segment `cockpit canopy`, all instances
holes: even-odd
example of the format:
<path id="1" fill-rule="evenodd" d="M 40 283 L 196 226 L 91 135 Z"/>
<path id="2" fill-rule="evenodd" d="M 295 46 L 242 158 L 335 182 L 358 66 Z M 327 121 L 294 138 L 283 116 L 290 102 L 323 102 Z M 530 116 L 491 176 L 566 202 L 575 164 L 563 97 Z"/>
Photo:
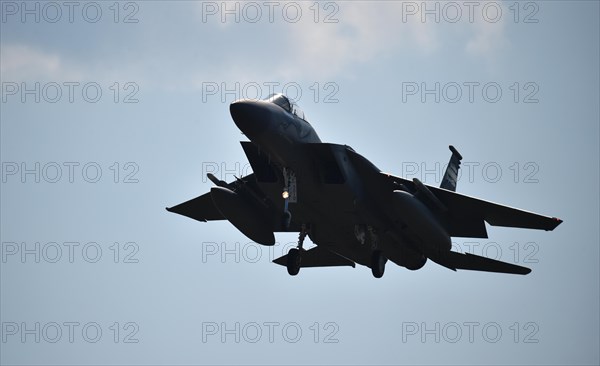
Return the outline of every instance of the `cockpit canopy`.
<path id="1" fill-rule="evenodd" d="M 291 100 L 286 96 L 280 93 L 272 94 L 264 100 L 273 103 L 281 107 L 288 112 L 298 117 L 307 122 L 307 120 L 304 113 L 298 106 L 295 102 Z"/>

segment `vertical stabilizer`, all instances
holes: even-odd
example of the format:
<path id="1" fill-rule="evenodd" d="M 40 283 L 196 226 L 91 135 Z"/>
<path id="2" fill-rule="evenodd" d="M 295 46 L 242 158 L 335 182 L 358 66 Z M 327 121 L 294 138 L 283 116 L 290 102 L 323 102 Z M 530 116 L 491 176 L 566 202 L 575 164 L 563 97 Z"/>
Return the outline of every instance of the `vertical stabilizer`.
<path id="1" fill-rule="evenodd" d="M 459 169 L 462 158 L 461 154 L 451 145 L 449 147 L 452 153 L 449 163 L 441 183 L 440 188 L 446 189 L 452 191 L 456 191 L 456 187 L 457 183 Z"/>

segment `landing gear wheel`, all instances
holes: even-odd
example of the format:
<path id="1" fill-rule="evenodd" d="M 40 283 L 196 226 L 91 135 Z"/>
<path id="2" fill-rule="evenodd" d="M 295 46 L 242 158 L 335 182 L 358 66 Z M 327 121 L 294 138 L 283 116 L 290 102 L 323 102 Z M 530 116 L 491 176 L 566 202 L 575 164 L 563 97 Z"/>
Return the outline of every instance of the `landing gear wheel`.
<path id="1" fill-rule="evenodd" d="M 387 261 L 385 257 L 382 252 L 377 250 L 373 252 L 372 257 L 371 265 L 372 273 L 375 278 L 380 278 L 383 276 L 385 269 L 385 265 Z"/>
<path id="2" fill-rule="evenodd" d="M 294 276 L 298 274 L 300 269 L 301 263 L 301 257 L 300 250 L 295 248 L 293 248 L 289 250 L 287 258 L 287 270 L 289 274 L 289 275 Z"/>

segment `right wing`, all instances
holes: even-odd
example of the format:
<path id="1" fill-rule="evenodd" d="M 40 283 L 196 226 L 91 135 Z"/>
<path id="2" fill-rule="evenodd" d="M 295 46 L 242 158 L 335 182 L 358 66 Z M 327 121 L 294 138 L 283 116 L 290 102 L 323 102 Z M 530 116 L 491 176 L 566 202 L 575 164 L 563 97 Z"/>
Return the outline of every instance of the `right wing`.
<path id="1" fill-rule="evenodd" d="M 426 185 L 427 189 L 431 191 L 447 208 L 446 212 L 438 214 L 445 223 L 449 236 L 487 238 L 487 233 L 484 222 L 494 226 L 498 226 L 544 230 L 549 231 L 553 230 L 563 221 L 555 217 L 551 217 L 479 199 L 444 189 Z M 400 185 L 407 188 L 414 193 L 417 189 L 414 182 L 399 177 L 380 173 L 396 185 Z"/>
<path id="2" fill-rule="evenodd" d="M 551 217 L 503 205 L 438 188 L 427 186 L 448 208 L 449 222 L 454 224 L 457 229 L 468 229 L 469 225 L 468 223 L 474 220 L 484 221 L 493 226 L 514 227 L 519 228 L 536 229 L 552 231 L 563 221 L 555 217 Z M 463 236 L 459 233 L 448 233 L 452 236 Z"/>
<path id="3" fill-rule="evenodd" d="M 446 229 L 450 236 L 461 237 L 488 238 L 485 223 L 495 226 L 499 226 L 536 229 L 540 229 L 549 231 L 554 229 L 563 221 L 555 217 L 551 217 L 507 206 L 457 193 L 451 190 L 427 185 L 422 185 L 435 196 L 434 201 L 442 204 L 431 208 Z M 348 148 L 348 154 L 359 174 L 372 184 L 369 189 L 386 192 L 391 192 L 395 190 L 403 190 L 416 195 L 422 187 L 417 186 L 413 181 L 382 172 L 365 158 Z M 445 177 L 447 182 L 443 185 L 451 189 L 456 187 L 452 179 L 454 175 L 451 171 Z M 453 152 L 453 156 L 457 170 L 460 159 L 458 152 Z"/>

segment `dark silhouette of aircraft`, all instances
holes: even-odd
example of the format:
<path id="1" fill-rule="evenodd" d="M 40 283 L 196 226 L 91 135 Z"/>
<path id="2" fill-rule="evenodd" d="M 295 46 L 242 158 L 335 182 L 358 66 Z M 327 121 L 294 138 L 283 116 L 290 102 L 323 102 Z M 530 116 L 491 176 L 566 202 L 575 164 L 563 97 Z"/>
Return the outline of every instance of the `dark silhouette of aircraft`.
<path id="1" fill-rule="evenodd" d="M 455 193 L 459 168 L 462 157 L 454 147 L 450 146 L 452 154 L 440 187 L 427 186 L 417 179 L 410 180 L 384 173 L 364 157 L 348 146 L 322 142 L 297 105 L 282 94 L 275 94 L 264 100 L 237 100 L 230 105 L 230 113 L 236 125 L 251 140 L 240 142 L 253 170 L 251 174 L 228 184 L 209 173 L 208 178 L 216 185 L 207 193 L 166 210 L 201 221 L 228 220 L 241 232 L 256 243 L 269 246 L 275 243 L 274 232 L 299 232 L 298 246 L 273 262 L 286 266 L 290 275 L 297 275 L 301 267 L 355 266 L 355 262 L 370 268 L 377 279 L 383 275 L 387 260 L 411 270 L 421 269 L 428 259 L 452 270 L 459 269 L 518 274 L 530 273 L 528 268 L 475 255 L 451 251 L 451 237 L 487 238 L 486 225 L 551 230 L 557 227 L 563 220 L 545 216 Z M 308 250 L 303 249 L 303 241 L 307 235 L 316 246 Z"/>

